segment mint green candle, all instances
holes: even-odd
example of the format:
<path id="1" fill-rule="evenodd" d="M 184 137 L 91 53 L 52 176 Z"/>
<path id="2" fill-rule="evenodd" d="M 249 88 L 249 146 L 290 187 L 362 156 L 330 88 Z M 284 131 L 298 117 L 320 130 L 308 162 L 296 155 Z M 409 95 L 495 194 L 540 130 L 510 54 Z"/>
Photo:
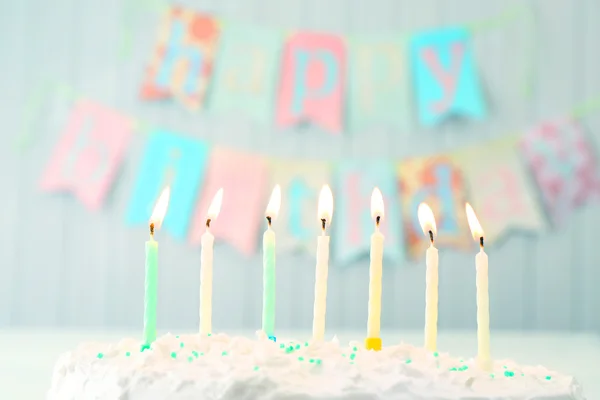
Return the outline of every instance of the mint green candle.
<path id="1" fill-rule="evenodd" d="M 265 232 L 263 236 L 263 302 L 262 325 L 262 330 L 270 337 L 274 337 L 275 313 L 275 292 L 276 276 L 275 265 L 276 267 L 275 246 L 276 242 L 274 233 L 269 224 L 269 228 Z"/>
<path id="2" fill-rule="evenodd" d="M 268 227 L 263 236 L 263 300 L 262 329 L 270 339 L 276 340 L 274 335 L 275 321 L 275 305 L 276 277 L 276 261 L 275 234 L 271 227 L 272 220 L 276 218 L 280 207 L 281 199 L 281 190 L 278 184 L 274 188 L 266 210 L 266 218 L 268 222 Z"/>
<path id="3" fill-rule="evenodd" d="M 151 239 L 145 243 L 146 262 L 145 263 L 145 290 L 144 313 L 144 343 L 149 345 L 156 340 L 156 326 L 157 320 L 156 316 L 157 310 L 158 268 L 158 243 L 151 236 Z"/>

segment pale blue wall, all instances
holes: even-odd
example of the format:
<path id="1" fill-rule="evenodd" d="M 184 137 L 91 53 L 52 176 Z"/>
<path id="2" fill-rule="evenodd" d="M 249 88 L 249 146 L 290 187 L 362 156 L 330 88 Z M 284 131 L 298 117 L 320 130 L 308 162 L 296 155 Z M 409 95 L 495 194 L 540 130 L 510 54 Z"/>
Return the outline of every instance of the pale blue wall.
<path id="1" fill-rule="evenodd" d="M 581 100 L 600 93 L 599 23 L 600 4 L 597 0 L 533 2 L 539 21 L 533 56 L 537 63 L 533 98 L 522 98 L 517 84 L 526 62 L 522 59 L 532 36 L 522 22 L 475 36 L 477 63 L 491 107 L 490 117 L 483 123 L 454 124 L 431 132 L 414 123 L 402 131 L 376 129 L 336 138 L 312 131 L 299 134 L 281 134 L 233 114 L 225 119 L 187 112 L 177 105 L 146 104 L 136 98 L 144 69 L 151 57 L 159 16 L 143 12 L 135 22 L 135 46 L 131 59 L 121 60 L 116 56 L 123 10 L 120 0 L 68 0 L 46 1 L 22 0 L 3 3 L 0 10 L 0 97 L 1 145 L 0 250 L 0 326 L 15 325 L 140 326 L 143 294 L 143 251 L 146 229 L 126 229 L 123 220 L 144 139 L 138 135 L 106 208 L 93 214 L 71 197 L 41 194 L 36 185 L 66 111 L 64 102 L 50 100 L 33 126 L 40 140 L 23 156 L 14 152 L 10 144 L 20 130 L 23 107 L 31 90 L 48 78 L 64 81 L 87 95 L 137 117 L 226 146 L 272 155 L 326 159 L 360 155 L 399 158 L 455 149 L 529 127 L 545 118 L 559 116 Z M 501 245 L 490 247 L 493 327 L 516 329 L 600 330 L 600 260 L 596 230 L 600 225 L 600 207 L 596 205 L 579 210 L 564 229 L 534 236 L 515 233 Z M 297 27 L 353 34 L 412 30 L 461 23 L 493 16 L 506 9 L 508 2 L 471 0 L 442 1 L 358 0 L 206 0 L 189 5 L 227 18 L 277 27 Z M 224 245 L 216 247 L 214 323 L 217 328 L 260 327 L 261 256 L 246 259 Z M 161 243 L 163 258 L 178 261 L 161 269 L 159 316 L 161 328 L 193 328 L 197 327 L 199 250 L 164 238 Z M 472 254 L 441 250 L 440 328 L 472 328 L 475 324 L 475 291 Z M 383 328 L 420 328 L 423 324 L 423 260 L 387 268 L 384 284 Z M 277 321 L 280 328 L 310 328 L 315 260 L 306 256 L 280 256 Z M 328 327 L 360 328 L 366 325 L 368 270 L 364 261 L 346 268 L 333 268 L 330 274 Z M 600 138 L 600 114 L 585 119 L 597 143 Z"/>

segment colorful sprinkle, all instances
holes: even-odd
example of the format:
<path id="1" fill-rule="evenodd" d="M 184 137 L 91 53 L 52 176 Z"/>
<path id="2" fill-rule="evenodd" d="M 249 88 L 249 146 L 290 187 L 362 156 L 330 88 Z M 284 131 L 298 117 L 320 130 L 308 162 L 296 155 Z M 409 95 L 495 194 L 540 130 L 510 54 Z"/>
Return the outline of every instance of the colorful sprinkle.
<path id="1" fill-rule="evenodd" d="M 254 371 L 258 371 L 259 369 L 259 367 L 258 366 L 254 366 L 253 370 L 254 368 Z"/>
<path id="2" fill-rule="evenodd" d="M 223 351 L 221 355 L 224 356 L 228 355 L 228 352 L 227 351 Z"/>
<path id="3" fill-rule="evenodd" d="M 184 348 L 184 342 L 181 342 L 180 344 L 180 348 Z"/>
<path id="4" fill-rule="evenodd" d="M 176 336 L 175 337 L 175 338 L 179 338 L 181 336 L 178 335 Z"/>
<path id="5" fill-rule="evenodd" d="M 320 365 L 322 363 L 321 359 L 317 359 L 316 362 L 317 365 Z"/>
<path id="6" fill-rule="evenodd" d="M 355 352 L 359 349 L 356 347 L 357 346 L 353 347 L 353 351 Z"/>
<path id="7" fill-rule="evenodd" d="M 301 347 L 298 343 L 295 347 L 296 350 L 300 349 Z"/>
<path id="8" fill-rule="evenodd" d="M 201 351 L 200 356 L 204 356 L 204 353 L 202 352 Z"/>
<path id="9" fill-rule="evenodd" d="M 551 380 L 551 376 L 546 376 L 545 379 L 547 380 Z"/>
<path id="10" fill-rule="evenodd" d="M 491 378 L 495 378 L 495 376 L 492 372 L 492 374 L 490 374 Z"/>
<path id="11" fill-rule="evenodd" d="M 411 359 L 407 359 L 406 362 L 406 364 L 409 364 L 413 361 Z"/>
<path id="12" fill-rule="evenodd" d="M 509 371 L 505 371 L 504 374 L 504 376 L 509 377 L 510 377 L 514 376 L 514 372 Z"/>
<path id="13" fill-rule="evenodd" d="M 189 356 L 188 359 L 189 362 L 191 362 L 195 359 L 191 356 Z"/>
<path id="14" fill-rule="evenodd" d="M 433 355 L 434 357 L 438 357 L 439 356 L 438 352 L 434 352 Z"/>
<path id="15" fill-rule="evenodd" d="M 171 354 L 170 354 L 173 359 L 175 359 L 177 357 L 177 353 L 175 352 L 171 352 Z"/>
<path id="16" fill-rule="evenodd" d="M 102 354 L 104 353 L 98 353 L 97 356 L 98 359 L 102 359 L 104 355 Z"/>
<path id="17" fill-rule="evenodd" d="M 292 346 L 288 346 L 286 349 L 286 353 L 288 354 L 294 351 L 294 347 Z"/>
<path id="18" fill-rule="evenodd" d="M 192 355 L 197 358 L 198 356 L 198 352 L 196 351 L 192 351 Z"/>
<path id="19" fill-rule="evenodd" d="M 455 367 L 453 367 L 448 370 L 450 371 L 457 371 L 457 368 Z"/>
<path id="20" fill-rule="evenodd" d="M 279 347 L 282 349 L 286 346 L 282 343 L 282 345 L 281 343 Z"/>
<path id="21" fill-rule="evenodd" d="M 298 358 L 299 361 L 304 361 L 304 357 L 301 356 L 299 357 Z"/>
<path id="22" fill-rule="evenodd" d="M 128 352 L 125 353 L 125 356 L 128 357 L 132 354 L 128 351 Z"/>
<path id="23" fill-rule="evenodd" d="M 355 359 L 356 355 L 357 354 L 353 353 L 350 355 L 350 359 L 353 360 Z"/>
<path id="24" fill-rule="evenodd" d="M 315 360 L 311 358 L 310 360 L 309 358 L 309 362 L 311 363 L 314 363 L 315 361 Z"/>
<path id="25" fill-rule="evenodd" d="M 210 337 L 213 335 L 210 333 L 208 333 L 207 336 Z"/>
<path id="26" fill-rule="evenodd" d="M 306 347 L 308 347 L 309 343 L 307 342 L 305 342 L 304 345 Z"/>

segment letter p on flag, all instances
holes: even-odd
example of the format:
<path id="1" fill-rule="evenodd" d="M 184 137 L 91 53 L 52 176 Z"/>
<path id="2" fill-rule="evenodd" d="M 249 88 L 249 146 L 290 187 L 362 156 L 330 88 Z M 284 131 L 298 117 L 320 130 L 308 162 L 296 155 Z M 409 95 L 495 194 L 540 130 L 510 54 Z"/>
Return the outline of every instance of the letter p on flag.
<path id="1" fill-rule="evenodd" d="M 298 33 L 288 40 L 284 48 L 282 69 L 276 116 L 277 124 L 282 127 L 286 127 L 302 122 L 312 122 L 333 133 L 340 133 L 342 126 L 343 94 L 344 90 L 346 57 L 344 44 L 341 38 L 331 35 L 304 33 Z"/>

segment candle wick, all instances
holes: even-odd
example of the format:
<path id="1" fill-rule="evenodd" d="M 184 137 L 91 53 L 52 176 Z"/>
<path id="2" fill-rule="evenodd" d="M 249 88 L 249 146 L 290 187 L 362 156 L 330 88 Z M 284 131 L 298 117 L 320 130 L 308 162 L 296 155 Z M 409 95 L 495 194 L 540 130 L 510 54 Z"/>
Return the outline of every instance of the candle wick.
<path id="1" fill-rule="evenodd" d="M 266 218 L 268 222 L 268 226 L 271 227 L 272 220 L 270 216 L 266 216 Z"/>
<path id="2" fill-rule="evenodd" d="M 427 231 L 429 232 L 429 235 L 431 244 L 435 243 L 434 242 L 434 239 L 432 230 Z"/>
<path id="3" fill-rule="evenodd" d="M 149 226 L 150 234 L 151 238 L 155 237 L 154 236 L 154 231 L 155 227 L 154 222 L 151 222 Z"/>
<path id="4" fill-rule="evenodd" d="M 482 235 L 480 238 L 480 248 L 483 249 L 484 247 L 484 238 Z"/>
<path id="5" fill-rule="evenodd" d="M 322 227 L 322 233 L 323 237 L 325 235 L 326 227 L 326 219 L 324 218 L 321 219 Z"/>
<path id="6" fill-rule="evenodd" d="M 210 228 L 211 219 L 209 218 L 207 218 L 206 223 L 206 227 L 207 229 Z"/>
<path id="7" fill-rule="evenodd" d="M 378 228 L 380 224 L 380 222 L 381 216 L 380 218 L 379 214 L 376 218 L 376 224 Z"/>

